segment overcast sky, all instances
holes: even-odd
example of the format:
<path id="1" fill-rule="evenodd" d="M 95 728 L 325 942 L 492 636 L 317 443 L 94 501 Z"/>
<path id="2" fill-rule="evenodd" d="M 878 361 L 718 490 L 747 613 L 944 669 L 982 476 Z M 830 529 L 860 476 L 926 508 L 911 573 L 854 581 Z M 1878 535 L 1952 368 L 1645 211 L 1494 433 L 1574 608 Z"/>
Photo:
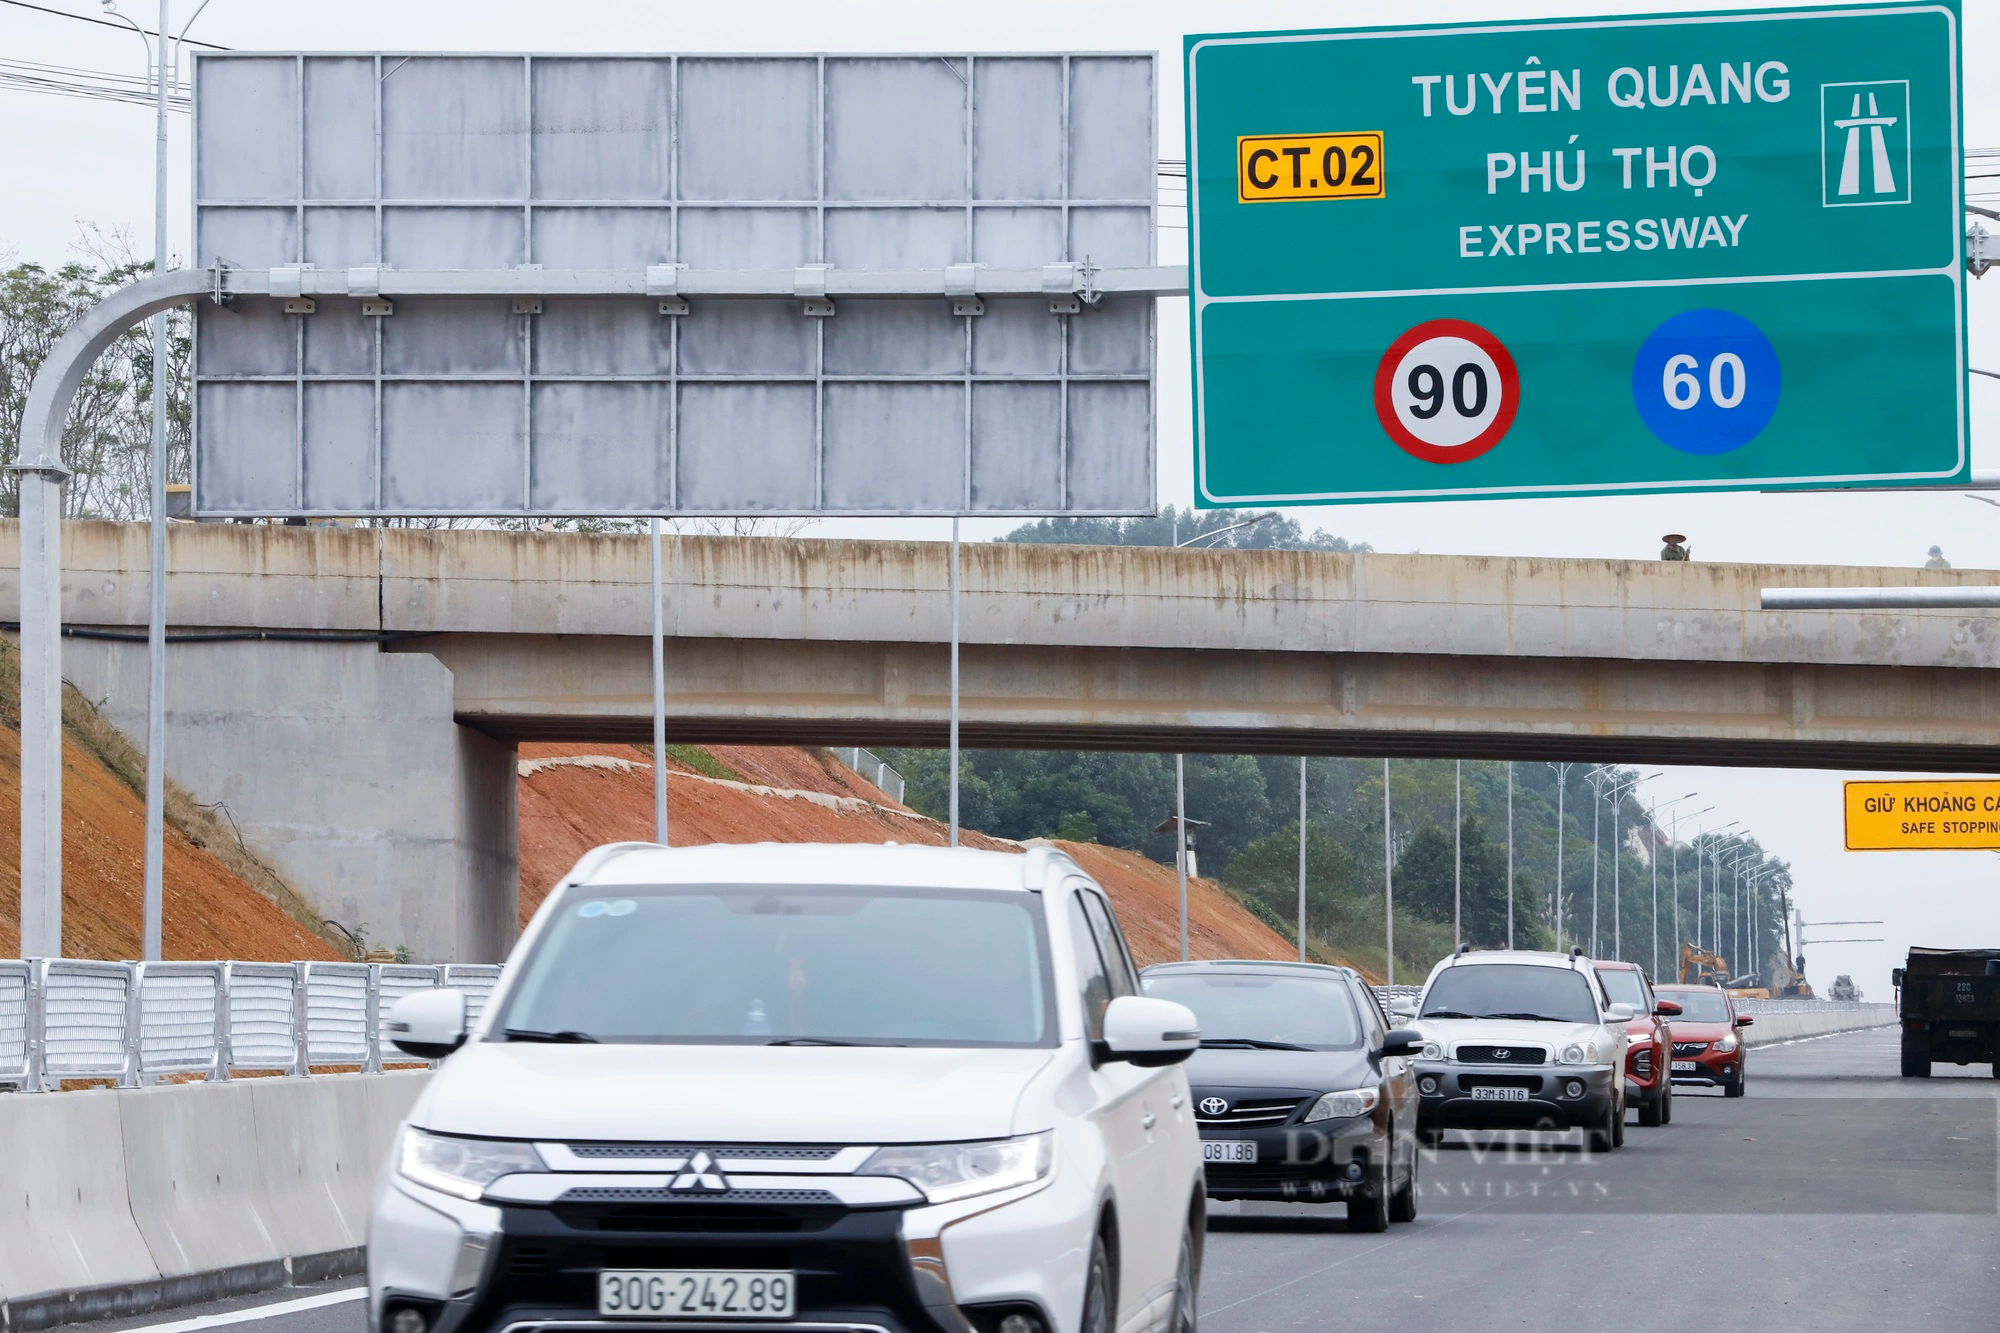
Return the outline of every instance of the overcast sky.
<path id="1" fill-rule="evenodd" d="M 347 0 L 335 5 L 212 0 L 190 36 L 239 49 L 356 49 L 545 51 L 1154 50 L 1161 52 L 1160 154 L 1183 158 L 1179 44 L 1185 32 L 1362 25 L 1393 17 L 1411 22 L 1743 7 L 1536 0 L 1434 0 L 1193 3 L 1189 0 L 1012 0 L 1004 4 L 916 0 L 732 0 L 725 4 L 655 4 L 621 0 Z M 2000 511 L 1958 493 L 1902 495 L 1699 495 L 1332 507 L 1295 511 L 1300 520 L 1386 551 L 1651 558 L 1669 529 L 1689 534 L 1698 560 L 1919 566 L 1933 542 L 1958 566 L 2000 568 Z M 1887 971 L 1908 943 L 2000 945 L 2000 913 L 1993 890 L 2000 861 L 1990 854 L 1847 854 L 1842 845 L 1839 773 L 1686 769 L 1661 779 L 1662 798 L 1698 787 L 1719 809 L 1713 820 L 1743 819 L 1773 851 L 1794 861 L 1800 906 L 1811 919 L 1886 917 L 1885 944 L 1816 949 L 1808 970 L 1817 985 L 1848 971 L 1874 996 L 1887 998 Z M 57 263 L 71 254 L 83 223 L 128 230 L 149 253 L 152 210 L 152 117 L 149 109 L 0 88 L 0 256 Z M 8 59 L 105 71 L 138 72 L 142 57 L 135 35 L 0 3 L 0 50 Z M 1186 506 L 1191 496 L 1186 302 L 1165 301 L 1159 318 L 1160 501 Z M 1965 4 L 1966 142 L 1969 149 L 2000 145 L 2000 80 L 1975 73 L 2000 67 L 2000 2 Z M 2000 273 L 1970 287 L 1971 364 L 2000 370 Z M 1973 379 L 1973 467 L 2000 469 L 2000 380 Z M 175 117 L 171 150 L 173 248 L 184 253 L 188 220 L 185 117 Z M 942 535 L 939 523 L 822 523 L 816 532 L 924 538 Z M 1161 262 L 1185 259 L 1185 231 L 1162 228 Z M 35 4 L 94 17 L 99 5 L 81 0 L 35 0 Z M 152 27 L 157 8 L 146 0 L 126 0 L 127 11 Z M 967 536 L 991 536 L 1006 525 L 973 523 Z M 194 10 L 193 0 L 177 0 L 175 24 Z"/>

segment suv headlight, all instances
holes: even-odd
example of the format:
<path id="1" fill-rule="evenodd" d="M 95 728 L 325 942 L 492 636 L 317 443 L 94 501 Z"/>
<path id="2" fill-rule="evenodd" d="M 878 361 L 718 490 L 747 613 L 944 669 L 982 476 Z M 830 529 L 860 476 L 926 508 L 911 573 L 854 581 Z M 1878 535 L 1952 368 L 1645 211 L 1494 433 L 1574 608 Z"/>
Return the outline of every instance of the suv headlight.
<path id="1" fill-rule="evenodd" d="M 1424 1043 L 1420 1058 L 1428 1060 L 1438 1061 L 1446 1059 L 1445 1047 L 1440 1041 L 1430 1040 Z"/>
<path id="2" fill-rule="evenodd" d="M 524 1142 L 467 1138 L 434 1134 L 412 1127 L 405 1130 L 398 1155 L 398 1173 L 422 1186 L 469 1200 L 479 1200 L 489 1185 L 502 1177 L 522 1172 L 543 1173 L 547 1169 L 531 1144 Z"/>
<path id="3" fill-rule="evenodd" d="M 1350 1118 L 1367 1114 L 1375 1109 L 1380 1099 L 1379 1090 L 1373 1087 L 1353 1090 L 1330 1092 L 1321 1096 L 1304 1118 L 1305 1123 L 1341 1118 Z"/>
<path id="4" fill-rule="evenodd" d="M 1053 1130 L 1004 1140 L 926 1145 L 897 1145 L 880 1148 L 861 1165 L 856 1174 L 900 1177 L 919 1189 L 930 1203 L 944 1203 L 1046 1180 L 1052 1168 L 1054 1151 Z"/>
<path id="5" fill-rule="evenodd" d="M 1596 1063 L 1598 1059 L 1598 1048 L 1594 1042 L 1589 1044 L 1579 1043 L 1568 1044 L 1559 1054 L 1559 1063 L 1569 1065 Z"/>
<path id="6" fill-rule="evenodd" d="M 1717 1053 L 1729 1053 L 1735 1051 L 1740 1043 L 1734 1034 L 1727 1034 L 1713 1043 L 1711 1049 Z"/>

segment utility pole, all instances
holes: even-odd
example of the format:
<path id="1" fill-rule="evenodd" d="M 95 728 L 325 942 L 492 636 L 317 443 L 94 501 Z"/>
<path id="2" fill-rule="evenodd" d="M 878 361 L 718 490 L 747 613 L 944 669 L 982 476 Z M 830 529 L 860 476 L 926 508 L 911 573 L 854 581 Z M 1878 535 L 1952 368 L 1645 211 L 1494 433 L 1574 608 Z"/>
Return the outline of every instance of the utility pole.
<path id="1" fill-rule="evenodd" d="M 1392 987 L 1395 983 L 1392 854 L 1390 779 L 1389 760 L 1385 755 L 1383 762 L 1384 855 L 1386 984 Z"/>
<path id="2" fill-rule="evenodd" d="M 1179 926 L 1180 956 L 1182 961 L 1189 960 L 1187 835 L 1184 780 L 1184 756 L 1176 753 L 1175 762 L 1176 806 L 1175 815 L 1176 861 L 1179 892 Z"/>
<path id="3" fill-rule="evenodd" d="M 952 520 L 950 550 L 950 559 L 949 764 L 949 846 L 956 849 L 960 844 L 960 632 L 961 571 L 960 566 L 960 523 L 956 515 Z M 1185 892 L 1185 875 L 1182 879 L 1182 957 L 1186 959 Z M 1177 788 L 1179 781 L 1179 755 L 1176 760 Z M 1179 831 L 1184 842 L 1184 824 Z"/>
<path id="4" fill-rule="evenodd" d="M 1298 923 L 1297 932 L 1298 958 L 1301 963 L 1306 962 L 1306 901 L 1307 879 L 1307 758 L 1301 755 L 1299 762 L 1299 828 L 1298 851 Z"/>
<path id="5" fill-rule="evenodd" d="M 1454 951 L 1462 946 L 1462 761 L 1455 761 L 1454 875 Z"/>
<path id="6" fill-rule="evenodd" d="M 1566 823 L 1564 809 L 1568 773 L 1573 764 L 1544 761 L 1556 773 L 1558 782 L 1558 824 L 1556 834 L 1556 869 L 1554 899 L 1554 921 L 1557 952 L 1563 951 L 1563 854 L 1566 835 Z"/>
<path id="7" fill-rule="evenodd" d="M 1514 908 L 1515 891 L 1514 886 L 1514 761 L 1508 760 L 1507 765 L 1507 856 L 1506 860 L 1507 880 L 1506 892 L 1507 908 L 1507 946 L 1510 951 L 1515 947 Z"/>
<path id="8" fill-rule="evenodd" d="M 664 672 L 664 631 L 661 518 L 655 516 L 650 519 L 652 594 L 653 604 L 651 654 L 653 697 L 653 734 L 655 841 L 663 846 L 669 845 L 668 789 L 668 758 L 665 735 Z"/>

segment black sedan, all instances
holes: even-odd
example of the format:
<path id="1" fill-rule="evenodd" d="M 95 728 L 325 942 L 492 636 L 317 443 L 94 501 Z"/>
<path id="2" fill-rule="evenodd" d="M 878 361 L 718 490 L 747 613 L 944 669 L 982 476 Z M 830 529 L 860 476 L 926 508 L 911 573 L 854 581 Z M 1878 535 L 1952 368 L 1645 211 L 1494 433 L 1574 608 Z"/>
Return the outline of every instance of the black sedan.
<path id="1" fill-rule="evenodd" d="M 1414 1221 L 1417 1209 L 1416 1092 L 1408 1058 L 1421 1050 L 1422 1038 L 1411 1030 L 1391 1030 L 1372 992 L 1352 969 L 1261 960 L 1157 964 L 1141 974 L 1145 993 L 1188 1005 L 1200 1018 L 1203 1042 L 1187 1066 L 1211 1198 L 1312 1203 L 1345 1202 L 1353 1229 L 1379 1232 L 1392 1221 Z"/>

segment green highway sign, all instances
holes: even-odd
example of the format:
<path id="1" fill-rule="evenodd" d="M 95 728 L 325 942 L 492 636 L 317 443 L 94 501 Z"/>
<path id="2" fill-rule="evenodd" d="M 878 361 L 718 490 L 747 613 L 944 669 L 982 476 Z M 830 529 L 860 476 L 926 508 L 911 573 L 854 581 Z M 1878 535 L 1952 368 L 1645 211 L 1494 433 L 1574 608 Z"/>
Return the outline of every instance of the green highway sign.
<path id="1" fill-rule="evenodd" d="M 1958 3 L 1938 3 L 1187 37 L 1185 49 L 1197 503 L 1206 506 L 1948 483 L 1968 475 Z"/>

